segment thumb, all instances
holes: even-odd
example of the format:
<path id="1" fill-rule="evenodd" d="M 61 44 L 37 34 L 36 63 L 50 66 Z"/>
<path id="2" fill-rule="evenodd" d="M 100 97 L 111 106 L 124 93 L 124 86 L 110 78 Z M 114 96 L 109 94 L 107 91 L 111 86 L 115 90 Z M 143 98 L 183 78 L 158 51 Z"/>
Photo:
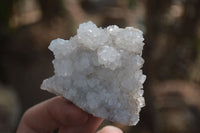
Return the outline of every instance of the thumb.
<path id="1" fill-rule="evenodd" d="M 105 127 L 98 131 L 97 133 L 122 133 L 124 132 L 120 129 L 116 127 L 112 126 L 105 126 Z"/>

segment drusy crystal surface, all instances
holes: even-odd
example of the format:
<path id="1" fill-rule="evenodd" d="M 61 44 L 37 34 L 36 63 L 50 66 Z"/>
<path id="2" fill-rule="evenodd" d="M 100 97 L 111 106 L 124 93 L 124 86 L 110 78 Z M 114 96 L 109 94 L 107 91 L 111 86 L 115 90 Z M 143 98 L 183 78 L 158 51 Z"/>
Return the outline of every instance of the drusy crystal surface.
<path id="1" fill-rule="evenodd" d="M 96 116 L 126 125 L 135 125 L 139 120 L 139 114 L 141 107 L 145 106 L 143 95 L 143 84 L 146 78 L 146 76 L 142 74 L 141 68 L 144 62 L 141 56 L 143 48 L 143 35 L 142 31 L 132 27 L 120 28 L 115 25 L 109 26 L 106 28 L 99 28 L 92 22 L 90 21 L 86 23 L 80 24 L 76 35 L 67 40 L 60 39 L 56 39 L 51 42 L 49 48 L 55 56 L 53 62 L 55 75 L 49 78 L 44 80 L 41 86 L 41 89 L 60 95 L 71 101 L 80 108 Z"/>

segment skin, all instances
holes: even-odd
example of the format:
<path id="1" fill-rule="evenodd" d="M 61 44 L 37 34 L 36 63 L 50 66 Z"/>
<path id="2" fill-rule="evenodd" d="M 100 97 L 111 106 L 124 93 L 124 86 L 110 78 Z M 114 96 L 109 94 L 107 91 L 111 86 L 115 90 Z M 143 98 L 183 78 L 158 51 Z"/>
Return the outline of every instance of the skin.
<path id="1" fill-rule="evenodd" d="M 26 111 L 23 116 L 18 127 L 17 132 L 18 133 L 52 133 L 57 129 L 59 129 L 59 133 L 94 133 L 101 123 L 102 123 L 103 119 L 95 117 L 87 113 L 80 109 L 70 102 L 63 98 L 59 96 L 52 98 L 34 106 Z M 118 128 L 111 126 L 107 126 L 97 132 L 100 133 L 122 133 L 122 131 Z"/>

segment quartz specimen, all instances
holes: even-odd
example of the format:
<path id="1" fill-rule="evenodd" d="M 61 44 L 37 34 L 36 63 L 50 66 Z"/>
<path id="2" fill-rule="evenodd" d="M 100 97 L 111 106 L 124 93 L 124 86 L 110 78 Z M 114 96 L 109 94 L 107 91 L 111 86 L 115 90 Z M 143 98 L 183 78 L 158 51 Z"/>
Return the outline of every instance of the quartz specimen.
<path id="1" fill-rule="evenodd" d="M 146 78 L 146 76 L 142 74 L 141 68 L 144 62 L 141 56 L 144 43 L 143 42 L 143 32 L 133 27 L 120 28 L 115 25 L 109 26 L 106 28 L 99 28 L 93 23 L 90 21 L 86 23 L 80 24 L 76 35 L 68 40 L 58 39 L 53 40 L 50 44 L 49 49 L 54 53 L 55 57 L 53 61 L 55 75 L 49 78 L 44 80 L 41 86 L 41 89 L 60 95 L 71 101 L 80 108 L 96 116 L 126 125 L 136 125 L 139 120 L 139 113 L 141 108 L 145 105 L 143 96 L 143 84 Z"/>

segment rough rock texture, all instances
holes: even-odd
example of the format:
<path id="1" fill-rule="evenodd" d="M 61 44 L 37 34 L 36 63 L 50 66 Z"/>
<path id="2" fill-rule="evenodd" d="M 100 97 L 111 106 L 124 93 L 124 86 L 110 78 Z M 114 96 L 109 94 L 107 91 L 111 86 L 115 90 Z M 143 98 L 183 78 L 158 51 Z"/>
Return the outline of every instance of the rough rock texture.
<path id="1" fill-rule="evenodd" d="M 55 57 L 53 61 L 55 75 L 43 81 L 41 89 L 60 95 L 71 101 L 79 107 L 95 116 L 103 118 L 126 125 L 135 125 L 139 120 L 139 113 L 141 108 L 145 105 L 143 96 L 143 84 L 146 78 L 146 76 L 142 74 L 142 70 L 140 70 L 144 62 L 141 56 L 144 43 L 143 42 L 143 32 L 133 27 L 127 27 L 123 29 L 115 25 L 109 26 L 105 29 L 99 28 L 93 23 L 90 21 L 80 25 L 75 36 L 70 38 L 70 40 L 56 39 L 51 42 L 49 48 L 54 53 Z"/>

